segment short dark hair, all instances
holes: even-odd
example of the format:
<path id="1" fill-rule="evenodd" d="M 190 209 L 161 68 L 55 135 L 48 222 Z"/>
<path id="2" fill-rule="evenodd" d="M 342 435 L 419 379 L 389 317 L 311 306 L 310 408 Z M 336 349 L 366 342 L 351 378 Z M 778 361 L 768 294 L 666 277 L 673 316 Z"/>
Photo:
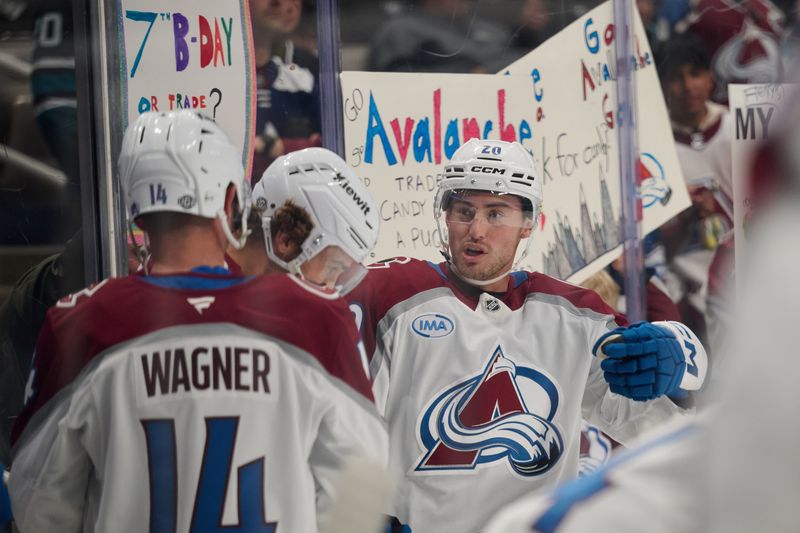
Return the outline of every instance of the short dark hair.
<path id="1" fill-rule="evenodd" d="M 156 211 L 142 214 L 135 218 L 135 223 L 148 232 L 155 233 L 164 233 L 177 231 L 189 226 L 208 225 L 213 223 L 213 219 L 185 213 L 166 211 Z"/>
<path id="2" fill-rule="evenodd" d="M 271 237 L 274 238 L 280 230 L 289 235 L 293 241 L 300 247 L 310 234 L 314 225 L 308 212 L 303 208 L 294 203 L 292 200 L 287 200 L 285 204 L 276 210 L 271 222 L 270 229 Z"/>
<path id="3" fill-rule="evenodd" d="M 675 75 L 684 66 L 690 66 L 704 70 L 711 70 L 711 59 L 707 48 L 698 37 L 690 33 L 685 33 L 677 36 L 659 47 L 655 53 L 656 66 L 661 80 L 665 80 Z"/>

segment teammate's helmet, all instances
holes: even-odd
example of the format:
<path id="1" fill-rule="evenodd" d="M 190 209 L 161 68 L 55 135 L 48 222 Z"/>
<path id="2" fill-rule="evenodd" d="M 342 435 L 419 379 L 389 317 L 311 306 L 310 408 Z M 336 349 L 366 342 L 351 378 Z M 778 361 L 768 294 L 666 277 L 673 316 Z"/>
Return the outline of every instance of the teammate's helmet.
<path id="1" fill-rule="evenodd" d="M 541 209 L 543 194 L 542 180 L 536 173 L 533 159 L 529 152 L 519 143 L 494 140 L 471 139 L 459 148 L 445 167 L 443 177 L 439 184 L 434 205 L 434 215 L 441 237 L 441 251 L 449 261 L 449 244 L 447 227 L 444 215 L 453 197 L 463 192 L 472 190 L 489 192 L 499 195 L 514 195 L 521 199 L 523 212 L 530 221 L 531 227 L 535 228 Z M 527 255 L 528 245 L 514 263 L 518 264 Z"/>
<path id="2" fill-rule="evenodd" d="M 338 155 L 324 148 L 307 148 L 278 158 L 265 171 L 260 182 L 254 187 L 253 196 L 254 203 L 261 212 L 267 255 L 272 261 L 288 271 L 303 276 L 300 266 L 329 246 L 337 246 L 355 262 L 352 268 L 340 277 L 335 288 L 339 295 L 345 294 L 359 283 L 367 273 L 362 263 L 377 242 L 379 227 L 379 216 L 371 195 L 366 187 L 345 162 Z M 307 212 L 313 225 L 310 234 L 300 246 L 301 250 L 297 257 L 287 262 L 278 257 L 274 251 L 270 228 L 273 216 L 289 199 Z"/>
<path id="3" fill-rule="evenodd" d="M 125 133 L 119 160 L 120 178 L 130 221 L 143 214 L 155 212 L 176 212 L 207 218 L 219 218 L 227 238 L 236 249 L 243 247 L 247 234 L 247 214 L 250 208 L 249 185 L 245 178 L 239 150 L 231 144 L 223 130 L 211 119 L 196 112 L 185 110 L 166 113 L 149 112 L 141 114 Z M 225 214 L 225 199 L 229 184 L 234 184 L 241 214 L 242 237 L 234 238 L 231 224 Z"/>

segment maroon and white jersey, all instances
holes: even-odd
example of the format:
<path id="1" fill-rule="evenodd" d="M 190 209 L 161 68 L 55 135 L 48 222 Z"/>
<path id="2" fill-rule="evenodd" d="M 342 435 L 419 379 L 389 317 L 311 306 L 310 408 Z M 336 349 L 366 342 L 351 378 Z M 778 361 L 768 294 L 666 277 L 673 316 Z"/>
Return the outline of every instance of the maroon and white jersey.
<path id="1" fill-rule="evenodd" d="M 537 273 L 511 273 L 510 289 L 501 295 L 482 292 L 453 277 L 446 265 L 400 258 L 373 266 L 362 284 L 346 297 L 362 329 L 377 405 L 388 423 L 390 444 L 390 471 L 398 483 L 394 505 L 396 516 L 416 533 L 468 533 L 481 530 L 495 512 L 521 496 L 578 476 L 581 417 L 623 444 L 682 411 L 667 398 L 639 403 L 610 393 L 598 361 L 592 355 L 592 346 L 602 334 L 625 322 L 593 292 Z"/>
<path id="2" fill-rule="evenodd" d="M 107 280 L 66 298 L 51 309 L 41 331 L 26 394 L 26 404 L 14 429 L 10 489 L 15 518 L 22 531 L 121 531 L 186 532 L 218 527 L 232 532 L 317 531 L 318 511 L 325 510 L 338 469 L 350 456 L 366 457 L 385 462 L 387 451 L 386 429 L 374 406 L 350 313 L 342 299 L 328 300 L 313 295 L 292 276 L 241 278 L 219 273 L 190 273 L 177 276 L 134 276 Z"/>
<path id="3" fill-rule="evenodd" d="M 731 116 L 726 107 L 707 101 L 708 115 L 697 131 L 690 131 L 674 123 L 672 124 L 678 158 L 685 181 L 689 186 L 703 186 L 713 190 L 718 189 L 723 195 L 715 195 L 722 208 L 730 215 L 732 211 L 733 185 L 732 181 L 731 138 L 733 126 Z"/>

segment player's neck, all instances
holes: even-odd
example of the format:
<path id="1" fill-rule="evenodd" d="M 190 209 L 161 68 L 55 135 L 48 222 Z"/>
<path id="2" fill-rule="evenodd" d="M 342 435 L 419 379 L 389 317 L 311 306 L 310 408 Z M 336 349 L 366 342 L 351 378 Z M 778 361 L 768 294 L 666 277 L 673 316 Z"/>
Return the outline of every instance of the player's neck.
<path id="1" fill-rule="evenodd" d="M 152 263 L 149 269 L 149 274 L 165 274 L 189 271 L 200 266 L 225 266 L 225 249 L 216 234 L 206 235 L 202 231 L 190 230 L 186 234 L 169 236 L 163 235 L 150 239 L 150 246 Z"/>
<path id="2" fill-rule="evenodd" d="M 508 274 L 510 270 L 496 280 L 484 285 L 476 283 L 477 280 L 473 280 L 460 274 L 457 268 L 452 264 L 448 262 L 447 267 L 452 275 L 452 279 L 468 294 L 478 295 L 483 292 L 496 293 L 501 294 L 507 291 L 509 284 L 509 278 Z"/>
<path id="3" fill-rule="evenodd" d="M 258 275 L 266 273 L 268 266 L 268 260 L 263 243 L 263 239 L 255 238 L 251 235 L 243 249 L 239 250 L 229 249 L 228 253 L 233 260 L 237 263 L 245 274 L 250 275 Z"/>

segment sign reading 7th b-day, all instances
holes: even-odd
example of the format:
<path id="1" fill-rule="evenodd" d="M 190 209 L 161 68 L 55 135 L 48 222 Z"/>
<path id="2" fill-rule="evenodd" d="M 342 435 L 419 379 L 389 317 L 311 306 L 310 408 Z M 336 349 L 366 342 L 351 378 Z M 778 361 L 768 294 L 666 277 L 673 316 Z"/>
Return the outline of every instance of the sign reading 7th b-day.
<path id="1" fill-rule="evenodd" d="M 250 139 L 254 117 L 251 99 L 254 81 L 248 0 L 173 0 L 169 2 L 154 0 L 120 0 L 122 31 L 123 100 L 125 105 L 123 119 L 126 123 L 145 111 L 197 110 L 215 119 L 230 137 L 232 142 L 242 148 L 242 160 L 249 172 L 251 156 Z"/>
<path id="2" fill-rule="evenodd" d="M 534 155 L 537 175 L 544 185 L 543 218 L 533 236 L 535 244 L 523 268 L 578 282 L 604 267 L 621 253 L 619 157 L 617 131 L 621 118 L 616 109 L 614 43 L 615 35 L 610 1 L 588 13 L 498 75 L 405 74 L 348 72 L 342 74 L 346 158 L 374 194 L 380 211 L 381 233 L 375 252 L 376 260 L 399 255 L 439 261 L 440 238 L 433 219 L 434 195 L 443 168 L 461 144 L 474 137 L 518 141 Z M 635 30 L 637 45 L 630 63 L 635 67 L 639 110 L 639 171 L 643 234 L 647 234 L 690 205 L 677 158 L 669 120 L 644 31 L 637 16 Z"/>

